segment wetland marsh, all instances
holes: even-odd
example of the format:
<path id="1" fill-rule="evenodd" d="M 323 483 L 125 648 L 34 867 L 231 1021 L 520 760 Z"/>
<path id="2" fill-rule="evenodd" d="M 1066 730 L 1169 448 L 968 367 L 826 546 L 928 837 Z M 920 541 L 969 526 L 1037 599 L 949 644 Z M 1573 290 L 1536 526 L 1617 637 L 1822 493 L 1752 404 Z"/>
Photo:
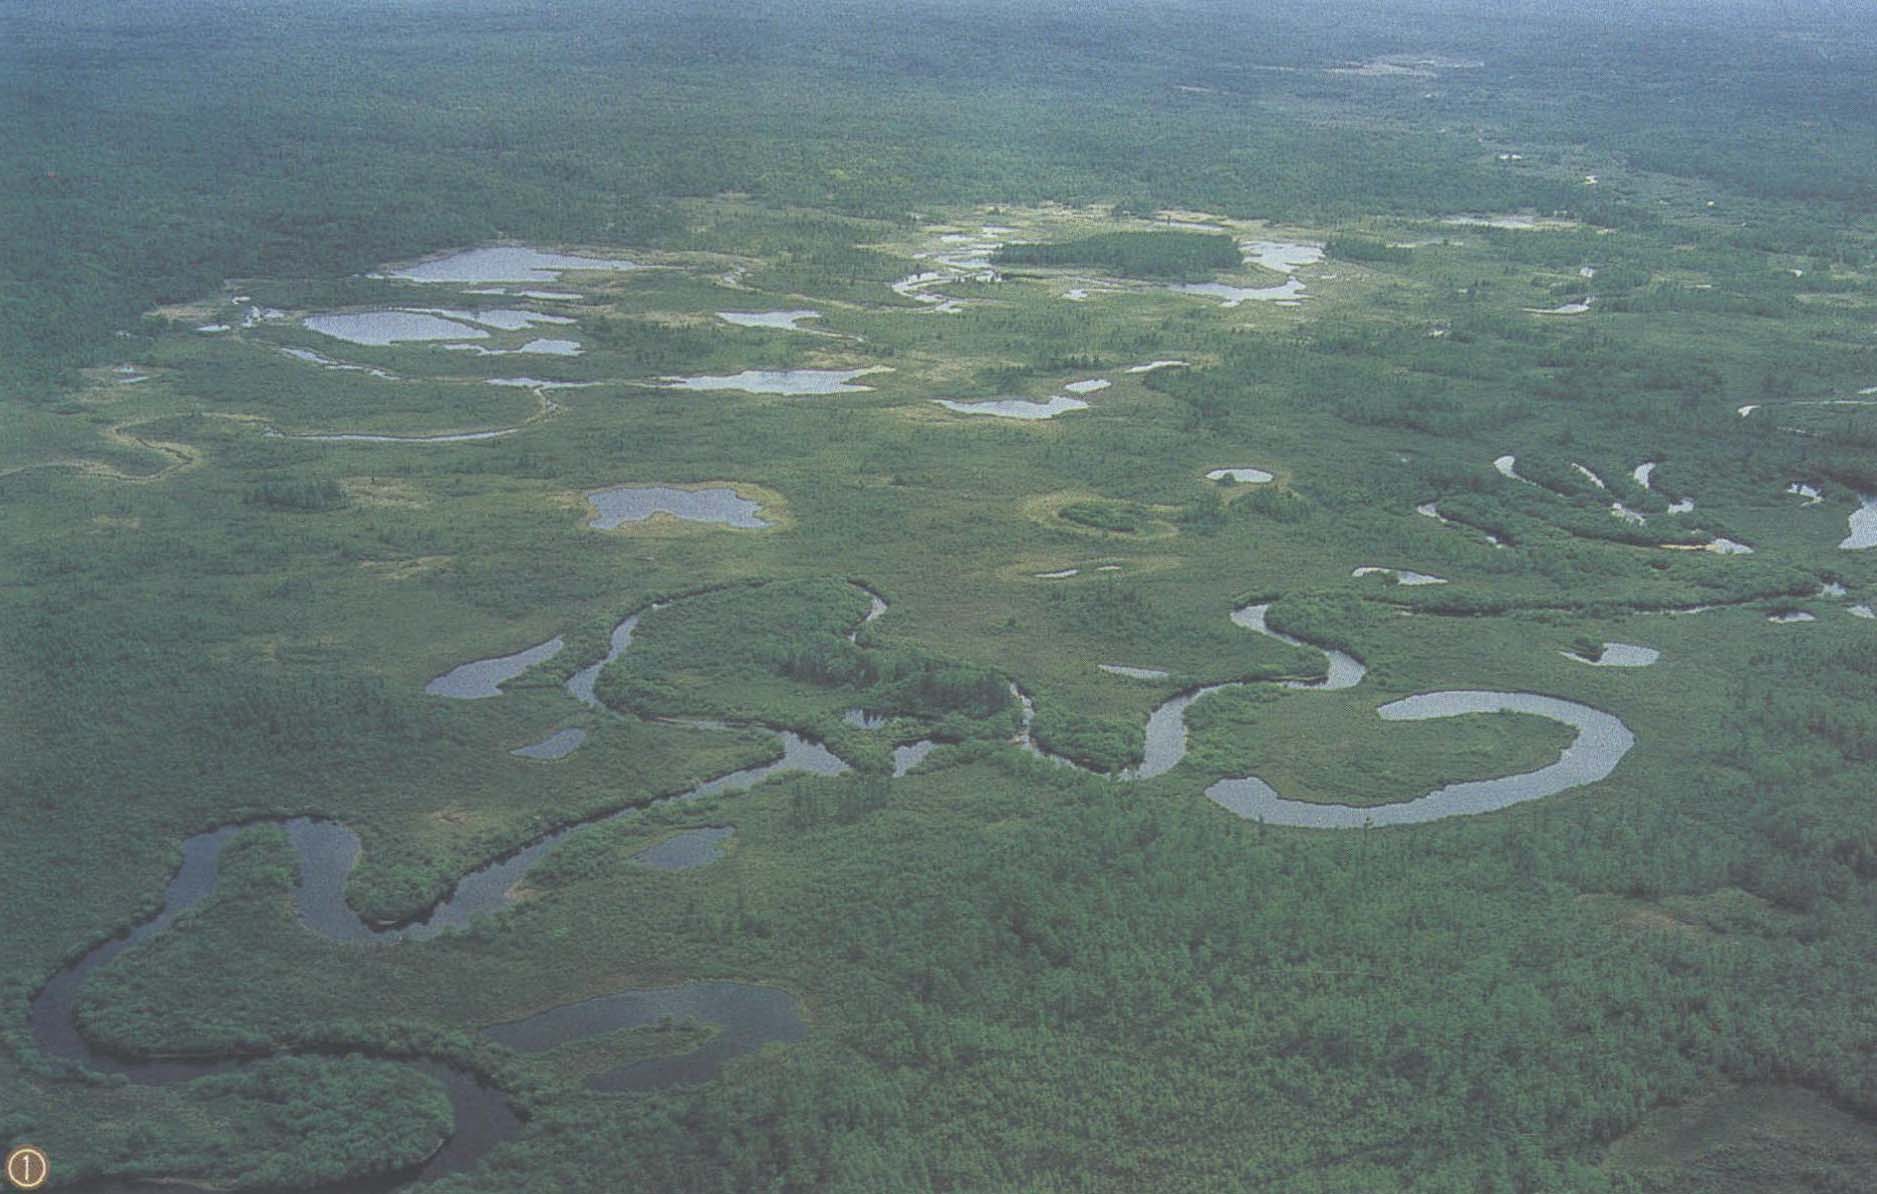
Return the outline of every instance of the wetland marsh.
<path id="1" fill-rule="evenodd" d="M 861 10 L 516 11 L 503 0 L 426 13 L 350 1 L 275 13 L 31 4 L 0 17 L 0 63 L 33 85 L 8 96 L 7 317 L 0 320 L 0 658 L 1 795 L 15 827 L 0 895 L 0 1142 L 46 1147 L 60 1188 L 566 1190 L 1458 1190 L 1857 1189 L 1876 1117 L 1877 869 L 1869 784 L 1877 669 L 1871 322 L 1877 303 L 1867 43 L 1826 12 L 1474 13 L 1282 6 L 1227 18 L 1197 5 Z M 1717 1154 L 1661 1123 L 1738 1118 L 1773 1106 Z"/>

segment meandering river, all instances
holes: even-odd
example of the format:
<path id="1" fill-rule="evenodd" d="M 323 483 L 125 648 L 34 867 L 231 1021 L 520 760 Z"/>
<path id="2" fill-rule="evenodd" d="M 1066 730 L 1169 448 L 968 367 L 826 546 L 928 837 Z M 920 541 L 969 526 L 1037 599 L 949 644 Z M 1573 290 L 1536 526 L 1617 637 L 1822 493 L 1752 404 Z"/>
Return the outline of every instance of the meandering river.
<path id="1" fill-rule="evenodd" d="M 1577 738 L 1552 765 L 1517 775 L 1451 784 L 1401 803 L 1364 808 L 1286 800 L 1255 775 L 1218 780 L 1205 790 L 1212 801 L 1241 816 L 1287 825 L 1326 829 L 1413 823 L 1495 810 L 1599 780 L 1610 774 L 1635 742 L 1617 717 L 1572 701 L 1529 693 L 1461 690 L 1418 694 L 1379 707 L 1381 720 L 1416 720 L 1493 712 L 1516 712 L 1551 718 L 1577 729 Z M 484 1028 L 487 1038 L 522 1052 L 540 1051 L 607 1032 L 653 1024 L 667 1016 L 692 1016 L 719 1029 L 704 1046 L 684 1054 L 629 1063 L 591 1078 L 595 1090 L 636 1091 L 707 1081 L 729 1060 L 769 1043 L 799 1041 L 808 1031 L 795 997 L 777 988 L 718 980 L 660 988 L 630 988 Z M 364 948 L 407 948 L 504 908 L 512 888 L 534 865 L 585 826 L 637 816 L 637 807 L 617 810 L 554 829 L 466 874 L 424 915 L 399 925 L 363 921 L 345 900 L 346 883 L 362 855 L 357 833 L 333 820 L 301 817 L 255 822 L 283 827 L 299 866 L 292 902 L 300 926 L 327 939 Z M 224 847 L 247 825 L 230 823 L 186 839 L 182 866 L 168 884 L 161 909 L 123 936 L 94 947 L 51 978 L 30 1000 L 29 1023 L 36 1046 L 47 1056 L 147 1085 L 165 1085 L 247 1064 L 249 1057 L 127 1060 L 98 1051 L 79 1033 L 73 1013 L 84 980 L 118 955 L 160 935 L 214 892 Z M 463 1170 L 519 1131 L 523 1122 L 505 1096 L 470 1071 L 433 1058 L 405 1058 L 443 1084 L 455 1113 L 453 1134 L 423 1165 L 377 1184 L 350 1182 L 333 1189 L 386 1189 Z M 687 801 L 718 793 L 746 790 L 781 772 L 840 775 L 849 765 L 820 744 L 787 730 L 751 726 L 775 735 L 782 757 L 711 779 L 655 803 Z M 1151 711 L 1142 762 L 1112 778 L 1122 781 L 1149 779 L 1173 771 L 1187 756 L 1186 709 L 1211 693 L 1256 682 L 1236 681 L 1198 687 L 1173 696 Z M 471 700 L 502 695 L 500 685 L 560 651 L 559 638 L 514 655 L 464 665 L 430 683 L 432 694 Z M 1280 682 L 1291 689 L 1347 691 L 1362 682 L 1368 669 L 1356 657 L 1281 633 L 1268 625 L 1269 603 L 1233 610 L 1233 624 L 1299 648 L 1323 652 L 1324 678 Z M 715 861 L 732 830 L 723 826 L 688 830 L 634 856 L 634 864 L 678 870 Z M 566 691 L 583 704 L 602 708 L 593 690 L 601 669 L 629 647 L 640 616 L 661 602 L 627 616 L 615 627 L 606 656 L 568 679 Z M 894 775 L 903 775 L 933 747 L 929 740 L 896 747 Z M 1019 742 L 1032 752 L 1074 766 L 1036 746 L 1029 732 L 1035 704 L 1013 685 L 1024 711 Z M 872 591 L 863 625 L 886 613 L 887 603 Z M 719 721 L 681 722 L 707 732 L 734 728 Z"/>
<path id="2" fill-rule="evenodd" d="M 1289 826 L 1327 829 L 1415 823 L 1494 810 L 1600 780 L 1609 774 L 1634 744 L 1633 734 L 1615 716 L 1569 700 L 1529 693 L 1458 690 L 1418 694 L 1382 706 L 1376 711 L 1383 720 L 1414 720 L 1496 712 L 1515 712 L 1550 718 L 1577 729 L 1577 737 L 1555 763 L 1535 771 L 1449 785 L 1407 801 L 1368 808 L 1286 800 L 1260 778 L 1250 776 L 1218 780 L 1205 790 L 1210 800 L 1241 816 Z M 1186 757 L 1187 745 L 1186 711 L 1196 702 L 1213 693 L 1257 682 L 1241 681 L 1207 685 L 1177 694 L 1150 712 L 1141 763 L 1112 777 L 1125 782 L 1166 775 Z M 1323 679 L 1279 681 L 1285 688 L 1336 692 L 1353 688 L 1365 679 L 1367 666 L 1347 652 L 1324 648 L 1269 627 L 1269 602 L 1236 609 L 1230 617 L 1234 624 L 1293 646 L 1321 651 L 1327 664 Z M 1018 743 L 1030 752 L 1065 766 L 1076 767 L 1075 762 L 1044 750 L 1030 735 L 1036 707 L 1028 693 L 1012 688 L 1024 711 Z"/>

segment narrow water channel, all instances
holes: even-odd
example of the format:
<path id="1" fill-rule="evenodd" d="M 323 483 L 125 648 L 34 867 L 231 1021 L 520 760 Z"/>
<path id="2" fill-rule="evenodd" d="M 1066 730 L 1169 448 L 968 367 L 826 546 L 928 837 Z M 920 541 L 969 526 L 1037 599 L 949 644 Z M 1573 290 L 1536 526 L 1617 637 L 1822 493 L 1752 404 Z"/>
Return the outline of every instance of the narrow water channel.
<path id="1" fill-rule="evenodd" d="M 1576 728 L 1578 736 L 1555 763 L 1521 775 L 1451 784 L 1403 803 L 1361 808 L 1286 800 L 1255 776 L 1221 779 L 1206 789 L 1207 797 L 1238 815 L 1284 825 L 1335 828 L 1414 823 L 1490 811 L 1607 777 L 1634 743 L 1634 736 L 1616 717 L 1574 702 L 1533 694 L 1465 690 L 1419 694 L 1379 707 L 1382 720 L 1416 720 L 1492 712 L 1518 712 L 1551 718 Z M 695 1018 L 718 1029 L 704 1046 L 683 1055 L 634 1062 L 591 1079 L 598 1091 L 640 1091 L 709 1080 L 730 1059 L 772 1042 L 799 1041 L 808 1031 L 795 997 L 775 988 L 737 982 L 693 982 L 665 988 L 627 989 L 484 1029 L 489 1039 L 521 1051 L 540 1051 L 600 1034 L 655 1023 L 666 1016 Z M 639 808 L 626 808 L 560 827 L 468 873 L 427 913 L 402 925 L 376 925 L 362 920 L 345 900 L 346 883 L 362 855 L 360 837 L 341 822 L 305 817 L 268 821 L 284 828 L 299 867 L 293 898 L 297 920 L 306 930 L 363 948 L 399 948 L 469 924 L 508 905 L 508 893 L 533 865 L 587 826 L 638 815 Z M 29 1025 L 34 1042 L 44 1055 L 144 1085 L 168 1085 L 246 1065 L 252 1058 L 126 1059 L 95 1050 L 78 1030 L 73 1011 L 86 978 L 117 955 L 156 938 L 215 891 L 222 851 L 246 824 L 229 824 L 189 837 L 157 914 L 81 956 L 50 979 L 29 1002 Z M 452 1103 L 455 1130 L 421 1167 L 374 1182 L 349 1182 L 333 1190 L 388 1190 L 467 1169 L 522 1128 L 522 1121 L 505 1096 L 468 1070 L 421 1056 L 406 1059 L 442 1084 Z M 780 758 L 713 778 L 654 803 L 680 802 L 750 788 L 781 772 L 839 775 L 850 767 L 819 742 L 769 727 L 747 727 L 774 734 Z M 1210 693 L 1252 682 L 1238 681 L 1204 686 L 1174 695 L 1150 713 L 1142 763 L 1113 777 L 1127 782 L 1166 774 L 1186 757 L 1185 710 Z M 431 682 L 426 691 L 463 700 L 500 696 L 500 685 L 560 651 L 558 638 L 513 655 L 464 665 Z M 1235 625 L 1326 657 L 1324 677 L 1281 682 L 1293 689 L 1335 691 L 1361 684 L 1367 668 L 1351 654 L 1317 646 L 1269 627 L 1269 603 L 1246 606 L 1230 614 Z M 633 857 L 638 865 L 678 870 L 715 861 L 731 827 L 687 830 Z M 570 677 L 566 691 L 583 704 L 603 708 L 594 691 L 601 669 L 629 647 L 643 609 L 616 625 L 605 657 Z M 1023 708 L 1020 745 L 1065 766 L 1075 764 L 1042 750 L 1029 735 L 1035 703 L 1014 684 L 1011 691 Z M 904 775 L 934 744 L 924 741 L 896 747 L 894 775 Z M 869 590 L 870 606 L 862 626 L 886 613 L 887 602 Z M 707 732 L 738 728 L 710 720 L 673 721 Z"/>

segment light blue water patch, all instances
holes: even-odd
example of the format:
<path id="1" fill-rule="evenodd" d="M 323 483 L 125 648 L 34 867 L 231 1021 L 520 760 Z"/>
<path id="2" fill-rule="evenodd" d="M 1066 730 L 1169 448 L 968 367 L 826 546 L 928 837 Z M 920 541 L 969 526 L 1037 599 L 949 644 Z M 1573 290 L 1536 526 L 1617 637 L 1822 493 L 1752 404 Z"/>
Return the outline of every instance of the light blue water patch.
<path id="1" fill-rule="evenodd" d="M 1562 652 L 1566 657 L 1578 662 L 1600 667 L 1644 667 L 1652 665 L 1660 658 L 1661 652 L 1656 649 L 1639 645 L 1615 642 L 1604 642 L 1598 657 L 1592 658 L 1569 652 Z"/>
<path id="2" fill-rule="evenodd" d="M 659 513 L 689 521 L 721 524 L 746 529 L 763 529 L 772 525 L 759 517 L 760 503 L 740 497 L 733 489 L 723 487 L 691 490 L 662 487 L 622 487 L 588 492 L 587 497 L 597 511 L 588 525 L 601 530 L 614 529 L 627 522 L 641 522 Z"/>
<path id="3" fill-rule="evenodd" d="M 491 246 L 455 252 L 439 258 L 388 271 L 381 276 L 423 283 L 556 283 L 563 271 L 621 271 L 641 268 L 631 261 L 554 253 L 523 246 Z"/>
<path id="4" fill-rule="evenodd" d="M 1578 736 L 1553 764 L 1535 771 L 1493 779 L 1450 784 L 1408 801 L 1368 808 L 1287 800 L 1256 776 L 1220 780 L 1205 790 L 1209 799 L 1241 817 L 1277 825 L 1313 828 L 1355 828 L 1416 823 L 1493 811 L 1599 781 L 1610 774 L 1635 743 L 1634 736 L 1618 718 L 1585 705 L 1536 694 L 1461 690 L 1417 695 L 1382 706 L 1376 713 L 1385 720 L 1422 720 L 1480 713 L 1515 712 L 1545 717 L 1574 727 Z"/>
<path id="5" fill-rule="evenodd" d="M 309 330 L 353 344 L 371 346 L 387 346 L 402 342 L 413 342 L 480 339 L 488 336 L 487 332 L 473 326 L 425 312 L 396 310 L 320 314 L 306 317 L 302 322 Z"/>
<path id="6" fill-rule="evenodd" d="M 566 757 L 583 744 L 587 737 L 587 731 L 579 728 L 568 728 L 557 731 L 542 741 L 510 751 L 513 756 L 539 760 L 554 760 Z"/>
<path id="7" fill-rule="evenodd" d="M 426 694 L 456 699 L 485 699 L 502 695 L 500 685 L 518 677 L 531 668 L 554 657 L 564 646 L 563 638 L 556 636 L 548 641 L 507 656 L 466 663 L 429 682 L 425 689 Z"/>
<path id="8" fill-rule="evenodd" d="M 662 870 L 685 870 L 707 865 L 721 859 L 724 855 L 722 844 L 734 834 L 734 827 L 702 827 L 685 830 L 632 856 L 631 861 L 640 865 Z"/>
<path id="9" fill-rule="evenodd" d="M 872 392 L 872 386 L 850 384 L 858 377 L 877 371 L 872 369 L 840 370 L 801 369 L 780 371 L 748 370 L 733 375 L 721 376 L 667 377 L 665 388 L 698 391 L 741 391 L 750 393 L 795 396 L 828 395 Z"/>
<path id="10" fill-rule="evenodd" d="M 735 326 L 793 331 L 802 331 L 798 324 L 802 319 L 820 319 L 820 312 L 810 309 L 766 312 L 717 312 L 719 318 Z"/>
<path id="11" fill-rule="evenodd" d="M 629 647 L 642 613 L 637 611 L 619 622 L 611 633 L 608 651 L 600 660 L 576 672 L 566 683 L 565 688 L 575 699 L 593 708 L 604 709 L 605 705 L 596 697 L 595 688 L 600 672 Z M 650 608 L 661 608 L 656 604 Z"/>
<path id="12" fill-rule="evenodd" d="M 1087 409 L 1089 404 L 1079 399 L 1065 396 L 1056 396 L 1045 402 L 1014 398 L 970 402 L 950 400 L 933 400 L 943 407 L 954 412 L 967 415 L 982 415 L 1023 420 L 1045 420 L 1067 412 Z"/>
<path id="13" fill-rule="evenodd" d="M 921 762 L 938 745 L 934 740 L 927 739 L 895 747 L 893 756 L 894 760 L 893 776 L 897 778 L 902 777 Z"/>
<path id="14" fill-rule="evenodd" d="M 1838 544 L 1841 550 L 1865 550 L 1877 545 L 1877 496 L 1860 496 L 1860 507 L 1849 516 L 1849 535 Z"/>
<path id="15" fill-rule="evenodd" d="M 569 325 L 577 322 L 574 318 L 545 314 L 524 309 L 492 308 L 476 310 L 454 309 L 422 309 L 426 313 L 449 319 L 478 324 L 506 331 L 523 331 L 536 323 L 545 324 Z"/>
<path id="16" fill-rule="evenodd" d="M 1291 274 L 1304 267 L 1323 262 L 1325 246 L 1312 244 L 1255 240 L 1242 243 L 1239 248 L 1248 262 L 1279 273 Z"/>
<path id="17" fill-rule="evenodd" d="M 1270 628 L 1266 622 L 1270 603 L 1263 603 L 1234 610 L 1230 617 L 1234 624 L 1296 647 L 1321 651 L 1326 656 L 1327 674 L 1322 681 L 1285 681 L 1284 687 L 1329 690 L 1342 690 L 1358 685 L 1366 674 L 1366 666 L 1354 657 L 1342 651 L 1319 647 Z"/>
<path id="18" fill-rule="evenodd" d="M 1098 664 L 1099 670 L 1112 674 L 1140 680 L 1164 680 L 1170 675 L 1166 670 L 1145 668 L 1126 665 Z"/>
<path id="19" fill-rule="evenodd" d="M 1352 571 L 1352 577 L 1358 578 L 1370 575 L 1391 575 L 1397 584 L 1405 586 L 1415 586 L 1438 585 L 1448 583 L 1445 579 L 1411 570 L 1379 566 L 1361 566 Z"/>
<path id="20" fill-rule="evenodd" d="M 579 342 L 565 339 L 540 338 L 531 340 L 516 349 L 489 349 L 479 345 L 463 343 L 452 343 L 441 345 L 445 349 L 450 351 L 469 352 L 483 356 L 536 355 L 579 356 L 583 350 Z"/>
<path id="21" fill-rule="evenodd" d="M 1217 298 L 1225 308 L 1234 308 L 1248 301 L 1294 301 L 1303 294 L 1305 287 L 1299 279 L 1293 276 L 1278 286 L 1255 288 L 1239 287 L 1221 283 L 1191 283 L 1170 285 L 1169 289 L 1177 293 Z"/>

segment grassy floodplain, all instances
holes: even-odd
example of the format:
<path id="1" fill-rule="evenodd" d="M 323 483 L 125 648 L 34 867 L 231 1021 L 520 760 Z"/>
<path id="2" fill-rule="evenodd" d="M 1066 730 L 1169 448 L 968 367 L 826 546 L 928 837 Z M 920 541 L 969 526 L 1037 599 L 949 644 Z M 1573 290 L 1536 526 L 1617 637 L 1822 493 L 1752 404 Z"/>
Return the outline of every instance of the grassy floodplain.
<path id="1" fill-rule="evenodd" d="M 478 1164 L 433 1183 L 451 1190 L 1531 1190 L 1860 1189 L 1877 1136 L 1877 849 L 1869 800 L 1877 721 L 1877 551 L 1843 549 L 1870 494 L 1877 277 L 1866 34 L 1813 15 L 1665 16 L 1683 36 L 1666 66 L 1608 13 L 1513 13 L 1490 26 L 1442 13 L 978 6 L 860 21 L 871 8 L 518 12 L 508 6 L 230 10 L 24 4 L 0 17 L 0 159 L 19 164 L 0 198 L 0 659 L 9 849 L 0 902 L 0 1141 L 41 1144 L 75 1189 L 134 1177 L 253 1188 L 353 1182 L 420 1162 L 450 1129 L 442 1089 L 409 1060 L 442 1057 L 484 1076 L 523 1122 Z M 1259 775 L 1287 799 L 1373 807 L 1550 763 L 1571 731 L 1526 714 L 1385 723 L 1375 710 L 1414 693 L 1469 689 L 1546 694 L 1618 716 L 1637 741 L 1608 779 L 1484 816 L 1340 832 L 1239 820 L 1203 795 L 1218 778 Z M 362 841 L 348 904 L 377 926 L 417 918 L 467 873 L 544 835 L 777 757 L 776 729 L 809 735 L 847 763 L 579 829 L 524 873 L 502 908 L 431 940 L 340 945 L 300 923 L 284 817 L 343 821 Z M 723 1028 L 679 1018 L 519 1054 L 480 1030 L 589 997 L 699 979 L 786 990 L 808 1024 L 804 1039 L 735 1058 L 705 1085 L 618 1096 L 589 1089 L 593 1075 L 709 1045 Z M 116 1057 L 265 1056 L 214 1078 L 152 1086 L 74 1070 L 40 1048 L 27 1007 L 63 965 L 154 912 L 189 836 L 237 823 L 211 895 L 87 977 L 74 1011 L 90 1045 Z M 383 269 L 454 249 L 525 244 L 640 268 L 426 284 Z M 741 528 L 660 515 L 599 530 L 588 494 L 617 486 L 733 490 L 767 525 Z M 353 344 L 308 327 L 309 316 L 390 312 L 455 321 L 447 340 Z M 475 701 L 426 694 L 451 669 L 559 640 L 560 650 Z M 1150 715 L 1175 695 L 1218 684 L 1187 710 L 1185 754 L 1141 779 Z M 717 862 L 672 872 L 634 856 L 697 826 L 733 827 Z M 1597 667 L 1569 656 L 1608 640 L 1660 651 L 1648 667 Z M 632 638 L 580 701 L 567 689 L 636 614 Z M 1362 662 L 1360 682 L 1323 685 L 1326 647 Z M 512 754 L 567 729 L 587 736 L 561 759 Z M 738 325 L 720 313 L 808 312 L 794 329 Z M 1267 602 L 1269 634 L 1231 615 Z M 908 772 L 894 748 L 934 744 Z"/>

